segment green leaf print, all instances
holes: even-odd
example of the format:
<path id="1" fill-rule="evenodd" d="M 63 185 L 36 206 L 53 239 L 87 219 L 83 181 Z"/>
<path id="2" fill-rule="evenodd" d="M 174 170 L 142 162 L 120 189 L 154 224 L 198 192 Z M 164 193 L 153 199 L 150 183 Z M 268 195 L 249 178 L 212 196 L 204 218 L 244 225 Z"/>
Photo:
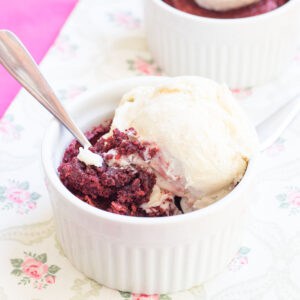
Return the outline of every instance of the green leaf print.
<path id="1" fill-rule="evenodd" d="M 18 269 L 13 269 L 15 270 L 12 270 L 11 274 L 16 276 L 20 276 L 22 274 L 22 270 Z"/>
<path id="2" fill-rule="evenodd" d="M 25 285 L 30 283 L 30 278 L 28 277 L 23 277 L 19 282 L 18 284 L 22 284 Z"/>
<path id="3" fill-rule="evenodd" d="M 5 120 L 6 119 L 9 121 L 13 121 L 14 120 L 14 116 L 12 115 L 8 114 L 5 116 Z"/>
<path id="4" fill-rule="evenodd" d="M 29 183 L 27 181 L 23 181 L 25 182 L 22 182 L 18 184 L 18 188 L 25 190 L 27 190 L 29 187 Z"/>
<path id="5" fill-rule="evenodd" d="M 16 125 L 15 128 L 17 131 L 22 131 L 23 129 L 23 127 L 19 125 Z"/>
<path id="6" fill-rule="evenodd" d="M 20 268 L 22 263 L 23 263 L 23 260 L 21 259 L 11 259 L 10 261 L 13 267 L 18 268 Z"/>
<path id="7" fill-rule="evenodd" d="M 133 72 L 134 68 L 134 61 L 132 60 L 127 60 L 128 66 L 130 71 L 131 69 Z"/>
<path id="8" fill-rule="evenodd" d="M 2 186 L 0 186 L 0 194 L 4 194 L 6 190 L 6 187 Z"/>
<path id="9" fill-rule="evenodd" d="M 276 197 L 278 201 L 285 201 L 286 197 L 286 194 L 278 194 Z"/>
<path id="10" fill-rule="evenodd" d="M 40 194 L 39 194 L 35 192 L 31 193 L 31 194 L 30 198 L 31 196 L 31 200 L 38 200 L 36 199 L 40 198 Z"/>
<path id="11" fill-rule="evenodd" d="M 43 262 L 41 263 L 46 263 L 47 261 L 47 254 L 45 253 L 43 253 L 39 255 L 36 257 L 37 260 Z"/>
<path id="12" fill-rule="evenodd" d="M 57 273 L 60 269 L 61 268 L 55 265 L 51 265 L 48 270 L 49 273 L 53 274 Z"/>
<path id="13" fill-rule="evenodd" d="M 131 293 L 129 292 L 127 292 L 119 291 L 120 295 L 125 299 L 129 299 L 131 297 Z"/>
<path id="14" fill-rule="evenodd" d="M 171 300 L 173 299 L 169 296 L 165 294 L 161 294 L 159 299 L 162 300 Z"/>
<path id="15" fill-rule="evenodd" d="M 281 203 L 280 206 L 281 208 L 285 208 L 289 207 L 289 203 Z"/>
<path id="16" fill-rule="evenodd" d="M 24 251 L 24 253 L 27 257 L 28 256 L 35 258 L 36 256 L 36 254 L 34 254 L 30 251 L 28 252 Z"/>
<path id="17" fill-rule="evenodd" d="M 246 247 L 241 247 L 239 251 L 240 254 L 245 255 L 249 253 L 250 249 Z"/>

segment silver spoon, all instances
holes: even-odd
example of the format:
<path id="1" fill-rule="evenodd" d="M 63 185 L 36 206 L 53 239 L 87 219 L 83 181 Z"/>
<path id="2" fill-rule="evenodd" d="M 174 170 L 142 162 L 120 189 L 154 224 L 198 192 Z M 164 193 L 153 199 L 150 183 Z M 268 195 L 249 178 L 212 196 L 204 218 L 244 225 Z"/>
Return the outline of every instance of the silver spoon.
<path id="1" fill-rule="evenodd" d="M 260 146 L 260 150 L 262 151 L 271 146 L 279 137 L 292 121 L 296 117 L 300 110 L 300 94 L 296 95 L 287 102 L 266 119 L 256 126 L 256 130 L 259 138 Z"/>
<path id="2" fill-rule="evenodd" d="M 88 150 L 91 145 L 90 143 L 83 133 L 75 123 L 60 102 L 52 89 L 40 71 L 36 63 L 26 48 L 18 38 L 12 32 L 5 30 L 0 30 L 0 62 L 13 77 L 36 99 L 50 112 L 67 128 L 80 143 L 84 147 L 79 149 L 79 153 L 78 158 L 87 164 L 94 165 L 98 167 L 102 165 L 102 159 L 100 155 L 93 153 L 89 150 Z"/>
<path id="3" fill-rule="evenodd" d="M 19 39 L 11 32 L 7 30 L 0 30 L 0 62 L 13 77 L 37 100 L 61 122 L 85 148 L 89 148 L 91 145 L 90 143 L 83 133 L 74 122 L 60 102 L 52 89 L 40 71 L 36 63 L 28 51 Z"/>

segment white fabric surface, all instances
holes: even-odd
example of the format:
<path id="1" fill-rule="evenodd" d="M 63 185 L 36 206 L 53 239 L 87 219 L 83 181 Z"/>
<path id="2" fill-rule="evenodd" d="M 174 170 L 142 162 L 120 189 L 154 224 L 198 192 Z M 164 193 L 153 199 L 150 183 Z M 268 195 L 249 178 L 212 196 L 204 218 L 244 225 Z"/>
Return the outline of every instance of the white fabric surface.
<path id="1" fill-rule="evenodd" d="M 240 250 L 224 272 L 206 284 L 173 295 L 139 295 L 111 290 L 88 279 L 71 265 L 63 254 L 56 240 L 52 218 L 52 212 L 45 185 L 40 159 L 40 147 L 44 132 L 51 115 L 22 90 L 12 104 L 0 123 L 0 299 L 31 299 L 67 299 L 78 300 L 82 299 L 185 300 L 195 299 L 204 300 L 295 300 L 300 299 L 300 209 L 300 117 L 296 118 L 279 139 L 268 149 L 262 153 L 257 187 L 253 194 L 253 202 L 251 208 L 251 217 Z M 96 87 L 103 82 L 128 76 L 161 74 L 161 70 L 154 64 L 147 49 L 143 31 L 142 12 L 142 1 L 138 0 L 81 0 L 77 6 L 42 63 L 43 71 L 65 104 L 76 101 L 77 96 Z M 251 89 L 234 91 L 255 124 L 264 119 L 292 96 L 300 92 L 300 48 L 290 66 L 280 78 L 266 85 Z"/>

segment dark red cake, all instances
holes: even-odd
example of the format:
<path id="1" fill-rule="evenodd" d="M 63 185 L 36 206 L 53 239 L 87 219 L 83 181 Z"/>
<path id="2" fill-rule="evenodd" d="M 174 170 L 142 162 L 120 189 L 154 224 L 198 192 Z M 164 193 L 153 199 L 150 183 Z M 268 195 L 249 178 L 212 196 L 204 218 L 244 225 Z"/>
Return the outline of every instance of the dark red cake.
<path id="1" fill-rule="evenodd" d="M 254 16 L 266 13 L 271 11 L 287 3 L 290 0 L 261 0 L 258 2 L 248 6 L 233 10 L 218 12 L 206 9 L 201 7 L 193 0 L 161 0 L 177 9 L 194 15 L 203 16 L 201 17 L 218 18 L 226 19 L 229 18 L 241 18 Z"/>
<path id="2" fill-rule="evenodd" d="M 131 216 L 166 216 L 178 213 L 178 210 L 174 203 L 174 197 L 165 197 L 163 206 L 156 206 L 145 209 L 145 203 L 148 203 L 151 194 L 156 181 L 156 176 L 147 166 L 146 161 L 155 156 L 158 150 L 156 147 L 152 147 L 148 144 L 139 142 L 136 138 L 136 133 L 133 128 L 125 132 L 120 132 L 116 128 L 108 138 L 100 138 L 110 130 L 110 124 L 98 126 L 86 134 L 92 145 L 90 149 L 92 152 L 100 154 L 104 160 L 102 167 L 97 167 L 86 164 L 78 160 L 77 156 L 79 151 L 80 144 L 75 140 L 69 145 L 64 154 L 63 159 L 58 169 L 59 175 L 62 182 L 71 192 L 83 201 L 98 208 L 114 213 Z M 135 157 L 135 161 L 139 160 L 139 164 L 133 164 L 122 165 L 122 157 L 131 157 Z"/>

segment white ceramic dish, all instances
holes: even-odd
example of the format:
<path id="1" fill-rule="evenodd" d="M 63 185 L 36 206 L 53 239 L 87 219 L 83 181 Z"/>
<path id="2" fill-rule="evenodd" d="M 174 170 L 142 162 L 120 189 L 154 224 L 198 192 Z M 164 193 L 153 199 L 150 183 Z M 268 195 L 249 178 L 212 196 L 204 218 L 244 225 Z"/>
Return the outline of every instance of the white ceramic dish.
<path id="1" fill-rule="evenodd" d="M 226 83 L 232 88 L 241 88 L 253 86 L 266 82 L 279 75 L 291 58 L 296 45 L 300 26 L 300 0 L 291 0 L 279 8 L 267 13 L 253 17 L 234 19 L 219 19 L 200 17 L 183 12 L 172 7 L 161 0 L 144 0 L 144 7 L 146 31 L 149 46 L 154 58 L 158 64 L 170 76 L 187 75 L 198 75 Z"/>
<path id="2" fill-rule="evenodd" d="M 149 293 L 162 293 L 173 292 L 190 288 L 197 284 L 203 283 L 217 274 L 230 262 L 240 245 L 240 240 L 248 204 L 251 200 L 251 194 L 252 184 L 255 172 L 255 159 L 251 161 L 243 179 L 233 191 L 221 200 L 203 209 L 190 213 L 177 216 L 154 218 L 133 217 L 123 216 L 100 210 L 81 201 L 65 188 L 59 179 L 57 169 L 65 149 L 72 139 L 67 130 L 54 120 L 48 130 L 43 143 L 42 158 L 50 196 L 53 208 L 58 238 L 66 255 L 73 264 L 77 268 L 89 277 L 111 288 L 127 291 Z M 112 117 L 115 108 L 123 94 L 135 86 L 159 84 L 168 79 L 163 77 L 141 77 L 118 81 L 104 85 L 94 92 L 83 97 L 69 110 L 81 128 L 88 129 L 108 118 Z"/>

